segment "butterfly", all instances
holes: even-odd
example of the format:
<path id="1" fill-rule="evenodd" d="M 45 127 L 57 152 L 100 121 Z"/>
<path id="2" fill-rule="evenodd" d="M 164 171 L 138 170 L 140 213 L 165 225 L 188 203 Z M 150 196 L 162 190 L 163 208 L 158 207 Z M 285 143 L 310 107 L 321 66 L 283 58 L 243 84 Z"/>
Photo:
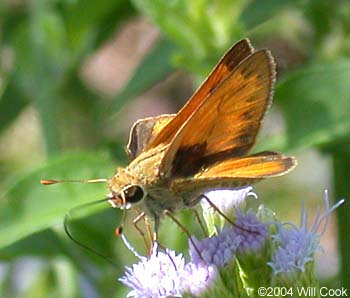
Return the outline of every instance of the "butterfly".
<path id="1" fill-rule="evenodd" d="M 276 74 L 275 63 L 270 51 L 263 49 L 255 51 L 247 38 L 236 43 L 222 58 L 204 82 L 177 114 L 162 115 L 138 120 L 132 127 L 126 152 L 130 160 L 129 166 L 118 168 L 116 172 L 107 182 L 109 191 L 107 197 L 112 207 L 126 209 L 135 205 L 142 215 L 153 218 L 155 222 L 155 231 L 158 230 L 160 217 L 166 212 L 173 213 L 178 210 L 193 207 L 202 199 L 201 195 L 210 190 L 228 188 L 234 188 L 252 184 L 262 179 L 284 175 L 293 169 L 297 163 L 296 159 L 271 151 L 266 151 L 253 154 L 248 154 L 254 144 L 265 113 L 271 104 Z"/>
<path id="2" fill-rule="evenodd" d="M 138 120 L 132 127 L 126 151 L 131 163 L 126 168 L 118 168 L 116 174 L 108 180 L 109 191 L 108 195 L 109 201 L 113 207 L 121 207 L 125 205 L 136 205 L 157 223 L 165 210 L 172 213 L 180 209 L 194 207 L 199 201 L 203 193 L 213 189 L 232 188 L 252 184 L 264 178 L 279 176 L 291 171 L 297 164 L 295 158 L 285 156 L 275 152 L 267 151 L 249 155 L 249 151 L 254 145 L 263 117 L 271 104 L 276 74 L 275 63 L 270 51 L 264 49 L 255 51 L 247 39 L 243 39 L 235 44 L 223 57 L 205 81 L 177 114 L 163 115 Z"/>

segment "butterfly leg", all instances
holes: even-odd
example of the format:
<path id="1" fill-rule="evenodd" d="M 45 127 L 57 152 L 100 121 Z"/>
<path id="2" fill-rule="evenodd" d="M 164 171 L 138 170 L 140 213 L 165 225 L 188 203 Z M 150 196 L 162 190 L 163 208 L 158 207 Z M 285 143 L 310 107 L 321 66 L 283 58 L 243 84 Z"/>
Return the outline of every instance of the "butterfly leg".
<path id="1" fill-rule="evenodd" d="M 164 209 L 163 214 L 167 216 L 175 222 L 184 233 L 188 236 L 189 240 L 191 243 L 193 247 L 196 251 L 201 260 L 205 263 L 206 263 L 201 254 L 192 237 L 189 231 L 169 210 L 165 210 Z"/>
<path id="2" fill-rule="evenodd" d="M 141 228 L 140 228 L 138 224 L 141 220 L 145 220 L 146 215 L 145 212 L 139 212 L 138 216 L 137 217 L 133 219 L 133 224 L 135 228 L 141 236 L 142 237 L 146 247 L 147 251 L 150 251 L 150 247 L 149 242 L 148 242 L 145 234 Z M 139 211 L 138 209 L 137 211 Z"/>
<path id="3" fill-rule="evenodd" d="M 156 245 L 158 251 L 159 244 L 158 239 L 159 228 L 160 220 L 160 219 L 158 215 L 154 214 L 154 226 L 153 237 L 151 237 L 152 241 L 152 246 L 151 250 L 153 250 L 153 246 Z"/>
<path id="4" fill-rule="evenodd" d="M 148 235 L 148 238 L 152 244 L 152 241 L 153 237 L 152 232 L 151 225 L 149 221 L 149 217 L 147 216 L 145 216 L 144 219 Z"/>
<path id="5" fill-rule="evenodd" d="M 202 219 L 199 214 L 197 210 L 192 208 L 193 209 L 189 209 L 193 212 L 196 219 L 199 224 L 200 227 L 204 235 L 204 237 L 208 237 L 209 236 L 207 231 L 202 220 Z"/>
<path id="6" fill-rule="evenodd" d="M 158 237 L 159 229 L 160 219 L 158 215 L 154 215 L 154 227 L 153 238 L 153 242 L 158 242 Z"/>
<path id="7" fill-rule="evenodd" d="M 206 200 L 213 209 L 217 212 L 228 222 L 234 226 L 236 226 L 236 224 L 227 216 L 212 202 L 211 201 L 205 194 L 201 194 L 200 196 L 201 198 Z"/>
<path id="8" fill-rule="evenodd" d="M 217 212 L 228 222 L 233 226 L 236 228 L 241 230 L 242 231 L 255 234 L 259 234 L 258 232 L 252 231 L 239 225 L 234 222 L 218 208 L 206 195 L 202 194 L 200 196 L 201 198 L 206 200 L 213 209 Z"/>

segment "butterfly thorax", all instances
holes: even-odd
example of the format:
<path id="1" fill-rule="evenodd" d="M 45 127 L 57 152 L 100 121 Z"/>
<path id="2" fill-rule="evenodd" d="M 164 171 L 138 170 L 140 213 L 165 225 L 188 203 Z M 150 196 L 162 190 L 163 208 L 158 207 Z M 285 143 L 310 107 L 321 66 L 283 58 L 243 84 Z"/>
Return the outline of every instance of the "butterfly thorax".
<path id="1" fill-rule="evenodd" d="M 147 187 L 147 185 L 158 184 L 159 180 L 159 164 L 161 160 L 163 151 L 159 150 L 151 150 L 141 154 L 135 159 L 125 168 L 118 168 L 116 173 L 109 179 L 108 184 L 110 190 L 115 193 L 119 193 L 126 185 L 133 184 L 142 185 L 143 187 Z"/>

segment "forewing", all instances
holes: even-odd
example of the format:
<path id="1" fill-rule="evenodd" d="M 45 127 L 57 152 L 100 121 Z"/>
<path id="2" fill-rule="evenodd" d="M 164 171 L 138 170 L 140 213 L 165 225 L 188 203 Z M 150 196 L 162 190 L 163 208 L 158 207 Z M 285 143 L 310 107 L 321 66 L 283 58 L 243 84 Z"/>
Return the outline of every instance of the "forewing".
<path id="1" fill-rule="evenodd" d="M 254 52 L 254 50 L 247 39 L 243 39 L 235 44 L 223 57 L 209 76 L 180 111 L 179 111 L 174 119 L 148 144 L 147 148 L 152 148 L 157 146 L 160 144 L 169 144 L 173 139 L 176 134 L 181 127 L 207 97 L 214 92 L 215 88 L 228 77 L 234 68 L 243 60 Z"/>
<path id="2" fill-rule="evenodd" d="M 130 160 L 135 159 L 145 148 L 159 133 L 174 117 L 176 115 L 160 115 L 160 116 L 141 119 L 135 122 L 132 128 L 129 136 L 129 140 L 128 144 L 126 148 L 126 152 Z"/>
<path id="3" fill-rule="evenodd" d="M 177 134 L 170 145 L 161 165 L 161 174 L 181 177 L 194 175 L 202 168 L 221 160 L 244 155 L 250 150 L 254 143 L 264 114 L 271 102 L 271 96 L 275 79 L 275 64 L 269 51 L 261 50 L 252 54 L 238 65 L 231 73 L 214 91 L 211 95 L 206 98 Z"/>

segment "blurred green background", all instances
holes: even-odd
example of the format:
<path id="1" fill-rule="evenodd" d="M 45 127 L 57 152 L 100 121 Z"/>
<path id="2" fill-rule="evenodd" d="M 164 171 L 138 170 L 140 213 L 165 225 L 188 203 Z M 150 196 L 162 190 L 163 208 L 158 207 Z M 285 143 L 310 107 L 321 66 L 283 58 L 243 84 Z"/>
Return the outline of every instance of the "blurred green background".
<path id="1" fill-rule="evenodd" d="M 44 187 L 38 184 L 41 178 L 70 179 L 109 178 L 117 166 L 125 165 L 127 160 L 123 150 L 132 123 L 142 117 L 176 112 L 184 103 L 226 50 L 239 39 L 248 37 L 256 48 L 269 48 L 277 60 L 278 78 L 273 106 L 265 120 L 257 149 L 274 149 L 297 157 L 299 165 L 294 172 L 284 177 L 262 182 L 255 187 L 261 201 L 276 212 L 281 220 L 298 220 L 301 199 L 315 213 L 316 205 L 322 205 L 323 191 L 329 188 L 332 200 L 350 197 L 350 2 L 345 0 L 330 1 L 324 0 L 250 0 L 211 1 L 207 0 L 99 0 L 1 0 L 0 5 L 0 231 L 0 297 L 13 298 L 68 297 L 125 297 L 128 290 L 116 280 L 124 273 L 124 266 L 132 264 L 136 259 L 114 235 L 114 229 L 120 222 L 121 212 L 101 203 L 95 208 L 83 208 L 72 217 L 71 226 L 80 240 L 114 260 L 116 267 L 76 246 L 64 233 L 62 223 L 65 213 L 78 205 L 104 198 L 107 190 L 105 184 L 66 184 Z M 322 240 L 324 252 L 317 255 L 316 269 L 322 286 L 337 287 L 350 285 L 350 208 L 347 202 L 334 215 Z M 172 222 L 165 221 L 166 233 L 161 233 L 160 239 L 164 245 L 182 251 L 186 251 L 187 239 Z M 131 226 L 125 232 L 135 246 L 145 254 L 141 238 Z M 198 226 L 185 212 L 178 217 L 196 234 Z"/>

